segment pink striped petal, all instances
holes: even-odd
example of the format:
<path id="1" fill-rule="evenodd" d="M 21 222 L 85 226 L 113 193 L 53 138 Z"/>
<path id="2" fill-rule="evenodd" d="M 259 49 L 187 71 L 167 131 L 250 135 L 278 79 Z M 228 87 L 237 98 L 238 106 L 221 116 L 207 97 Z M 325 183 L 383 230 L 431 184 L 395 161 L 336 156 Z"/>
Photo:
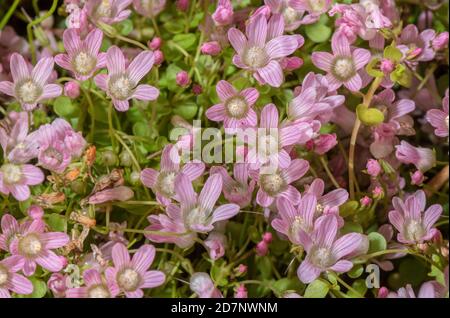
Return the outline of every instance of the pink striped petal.
<path id="1" fill-rule="evenodd" d="M 257 89 L 253 88 L 249 88 L 242 90 L 240 93 L 241 96 L 243 96 L 249 106 L 250 106 L 254 105 L 257 100 L 259 96 L 259 93 Z"/>
<path id="2" fill-rule="evenodd" d="M 388 217 L 391 224 L 399 231 L 403 231 L 403 226 L 405 221 L 403 217 L 398 211 L 394 210 L 389 212 Z"/>
<path id="3" fill-rule="evenodd" d="M 13 53 L 11 56 L 10 61 L 10 65 L 11 75 L 15 84 L 21 81 L 30 77 L 30 71 L 28 67 L 27 63 L 21 55 L 17 53 Z"/>
<path id="4" fill-rule="evenodd" d="M 353 60 L 356 70 L 362 69 L 370 60 L 371 56 L 371 52 L 365 49 L 358 48 L 354 50 L 352 54 Z"/>
<path id="5" fill-rule="evenodd" d="M 158 89 L 150 85 L 145 84 L 141 84 L 136 87 L 131 97 L 140 100 L 148 101 L 152 101 L 157 99 L 160 93 Z"/>
<path id="6" fill-rule="evenodd" d="M 108 71 L 110 75 L 119 74 L 125 71 L 125 58 L 123 53 L 120 48 L 116 46 L 113 46 L 108 49 L 107 53 L 106 62 L 108 70 Z"/>
<path id="7" fill-rule="evenodd" d="M 301 198 L 300 192 L 294 187 L 290 185 L 288 185 L 286 189 L 287 190 L 285 190 L 279 194 L 279 197 L 284 197 L 295 205 L 296 205 L 300 202 Z"/>
<path id="8" fill-rule="evenodd" d="M 30 190 L 28 186 L 26 185 L 15 185 L 10 187 L 10 191 L 11 193 L 14 197 L 16 199 L 19 201 L 23 201 L 27 200 L 30 196 Z"/>
<path id="9" fill-rule="evenodd" d="M 191 182 L 186 175 L 182 174 L 180 174 L 176 177 L 175 184 L 175 191 L 177 195 L 180 199 L 180 203 L 186 206 L 191 207 L 195 205 L 197 201 L 197 197 L 195 193 Z"/>
<path id="10" fill-rule="evenodd" d="M 47 250 L 36 258 L 36 263 L 51 272 L 58 272 L 64 267 L 65 263 L 65 261 L 60 257 L 56 255 L 53 251 Z"/>
<path id="11" fill-rule="evenodd" d="M 218 207 L 213 213 L 212 217 L 211 224 L 220 221 L 227 220 L 233 217 L 239 213 L 240 209 L 239 205 L 233 204 L 226 204 Z"/>
<path id="12" fill-rule="evenodd" d="M 307 172 L 309 168 L 309 164 L 308 161 L 301 159 L 295 159 L 293 160 L 292 160 L 290 165 L 288 169 L 284 170 L 283 171 L 283 177 L 288 184 L 289 184 L 301 178 Z"/>
<path id="13" fill-rule="evenodd" d="M 142 275 L 144 274 L 146 270 L 150 267 L 154 259 L 156 251 L 154 247 L 154 246 L 147 244 L 141 246 L 133 256 L 131 263 L 133 268 Z"/>
<path id="14" fill-rule="evenodd" d="M 344 82 L 344 86 L 348 88 L 350 90 L 355 92 L 360 90 L 362 86 L 362 80 L 359 74 L 355 74 L 355 75 L 348 80 L 349 81 Z"/>
<path id="15" fill-rule="evenodd" d="M 332 48 L 334 55 L 345 57 L 349 57 L 351 56 L 350 45 L 345 35 L 341 33 L 335 33 L 333 37 L 332 38 Z"/>
<path id="16" fill-rule="evenodd" d="M 30 185 L 34 185 L 41 184 L 44 180 L 44 175 L 41 169 L 33 165 L 27 164 L 21 166 L 21 168 L 25 181 L 26 184 Z"/>
<path id="17" fill-rule="evenodd" d="M 269 21 L 268 20 L 267 35 L 267 39 L 270 40 L 283 35 L 285 27 L 285 25 L 283 17 L 281 14 L 273 14 Z"/>
<path id="18" fill-rule="evenodd" d="M 61 95 L 63 91 L 61 86 L 56 84 L 48 84 L 44 86 L 42 95 L 40 97 L 38 100 L 38 102 L 39 102 L 50 99 L 55 98 Z"/>
<path id="19" fill-rule="evenodd" d="M 242 54 L 246 48 L 247 44 L 247 40 L 244 34 L 239 30 L 235 28 L 231 28 L 228 32 L 228 38 L 232 46 L 238 54 Z"/>
<path id="20" fill-rule="evenodd" d="M 10 96 L 14 96 L 15 94 L 14 89 L 14 85 L 12 82 L 8 81 L 4 81 L 0 82 L 0 92 L 4 93 L 5 94 Z"/>
<path id="21" fill-rule="evenodd" d="M 165 278 L 166 278 L 164 273 L 160 271 L 148 271 L 144 274 L 143 281 L 144 281 L 142 286 L 140 287 L 143 288 L 152 288 L 160 286 L 165 283 Z"/>
<path id="22" fill-rule="evenodd" d="M 311 59 L 314 65 L 318 68 L 327 72 L 330 72 L 332 68 L 332 64 L 334 59 L 333 55 L 327 52 L 313 52 L 311 56 Z"/>
<path id="23" fill-rule="evenodd" d="M 320 273 L 322 272 L 321 269 L 313 265 L 310 261 L 306 259 L 300 265 L 297 271 L 297 274 L 299 278 L 303 283 L 307 284 L 312 282 L 319 277 Z"/>
<path id="24" fill-rule="evenodd" d="M 123 112 L 128 110 L 129 108 L 129 104 L 128 100 L 121 100 L 113 99 L 113 104 L 116 110 L 119 111 Z"/>
<path id="25" fill-rule="evenodd" d="M 130 262 L 130 256 L 128 251 L 125 245 L 121 243 L 117 243 L 113 246 L 112 251 L 112 258 L 114 265 L 117 269 L 121 269 L 123 266 L 127 266 Z"/>
<path id="26" fill-rule="evenodd" d="M 60 232 L 50 232 L 46 233 L 42 233 L 40 236 L 41 241 L 44 243 L 46 248 L 49 249 L 53 249 L 62 247 L 67 244 L 70 240 L 69 236 L 67 234 Z"/>
<path id="27" fill-rule="evenodd" d="M 86 37 L 84 41 L 86 47 L 91 55 L 96 57 L 98 55 L 102 42 L 103 36 L 103 32 L 96 28 L 90 32 Z"/>
<path id="28" fill-rule="evenodd" d="M 298 47 L 298 42 L 296 36 L 284 35 L 275 38 L 271 40 L 266 44 L 265 48 L 268 55 L 270 59 L 277 59 L 288 56 L 294 52 Z"/>
<path id="29" fill-rule="evenodd" d="M 235 88 L 228 82 L 224 80 L 220 80 L 216 86 L 216 91 L 218 95 L 222 102 L 225 102 L 229 99 L 236 96 L 237 92 Z"/>
<path id="30" fill-rule="evenodd" d="M 205 114 L 208 119 L 210 120 L 219 122 L 224 120 L 226 117 L 226 112 L 225 108 L 223 104 L 217 104 L 207 109 L 207 110 Z"/>
<path id="31" fill-rule="evenodd" d="M 108 83 L 107 85 L 108 79 L 108 75 L 104 74 L 99 74 L 94 77 L 95 84 L 101 89 L 106 92 L 107 90 L 108 92 Z"/>
<path id="32" fill-rule="evenodd" d="M 45 85 L 53 70 L 54 66 L 54 61 L 52 57 L 48 57 L 50 58 L 44 58 L 40 59 L 34 68 L 31 75 L 34 82 L 35 82 L 41 86 Z"/>
<path id="33" fill-rule="evenodd" d="M 332 266 L 329 269 L 336 272 L 340 273 L 344 273 L 350 271 L 353 266 L 353 264 L 351 261 L 345 260 L 341 260 L 337 262 Z"/>
<path id="34" fill-rule="evenodd" d="M 278 61 L 272 60 L 267 65 L 262 68 L 257 69 L 257 74 L 268 84 L 273 87 L 280 87 L 284 80 L 284 77 L 282 69 Z"/>
<path id="35" fill-rule="evenodd" d="M 144 168 L 146 169 L 142 170 L 140 178 L 142 183 L 147 187 L 149 188 L 153 188 L 156 184 L 157 179 L 159 174 L 159 172 L 151 168 Z"/>
<path id="36" fill-rule="evenodd" d="M 101 276 L 97 269 L 87 269 L 83 274 L 83 279 L 86 285 L 89 286 L 96 285 L 100 285 L 103 283 L 102 280 Z"/>
<path id="37" fill-rule="evenodd" d="M 80 50 L 81 46 L 80 36 L 79 35 L 77 30 L 75 29 L 66 29 L 63 34 L 63 43 L 67 53 L 71 56 L 76 54 Z"/>
<path id="38" fill-rule="evenodd" d="M 264 191 L 261 189 L 259 189 L 257 193 L 256 200 L 257 204 L 261 205 L 263 207 L 268 207 L 273 203 L 274 199 L 274 198 L 269 195 Z"/>
<path id="39" fill-rule="evenodd" d="M 154 63 L 154 57 L 153 52 L 149 51 L 144 51 L 137 55 L 129 65 L 127 71 L 131 80 L 135 83 L 138 83 L 151 69 Z"/>
<path id="40" fill-rule="evenodd" d="M 264 47 L 266 41 L 267 31 L 267 23 L 266 19 L 264 15 L 259 15 L 253 19 L 247 26 L 246 29 L 246 33 L 248 40 L 250 46 L 253 46 Z"/>
<path id="41" fill-rule="evenodd" d="M 205 183 L 200 193 L 199 198 L 199 205 L 207 211 L 212 210 L 220 195 L 222 191 L 223 182 L 220 174 L 216 174 L 209 177 Z"/>
<path id="42" fill-rule="evenodd" d="M 278 126 L 279 116 L 278 111 L 275 105 L 273 104 L 269 104 L 265 106 L 261 112 L 260 119 L 260 124 L 261 128 L 277 128 Z"/>
<path id="43" fill-rule="evenodd" d="M 190 162 L 185 164 L 181 170 L 182 173 L 184 174 L 192 181 L 200 177 L 203 173 L 205 169 L 205 164 L 201 162 L 202 163 L 194 163 Z"/>
<path id="44" fill-rule="evenodd" d="M 7 284 L 8 288 L 12 291 L 18 294 L 22 294 L 27 295 L 32 293 L 33 291 L 33 285 L 30 280 L 29 280 L 23 276 L 15 273 L 11 274 L 11 275 Z"/>
<path id="45" fill-rule="evenodd" d="M 427 209 L 424 214 L 423 220 L 423 224 L 426 230 L 427 230 L 431 229 L 433 225 L 437 222 L 442 213 L 442 206 L 438 204 L 434 204 Z"/>

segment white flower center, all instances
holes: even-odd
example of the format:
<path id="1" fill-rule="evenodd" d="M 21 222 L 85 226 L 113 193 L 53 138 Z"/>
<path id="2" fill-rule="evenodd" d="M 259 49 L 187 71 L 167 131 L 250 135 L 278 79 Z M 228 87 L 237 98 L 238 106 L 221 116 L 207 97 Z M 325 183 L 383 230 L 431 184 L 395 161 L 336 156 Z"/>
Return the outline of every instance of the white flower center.
<path id="1" fill-rule="evenodd" d="M 112 14 L 112 9 L 109 0 L 103 0 L 100 5 L 96 8 L 96 15 L 99 17 L 110 17 Z"/>
<path id="2" fill-rule="evenodd" d="M 288 25 L 298 20 L 300 16 L 299 12 L 289 6 L 286 6 L 282 12 L 283 17 L 286 24 Z"/>
<path id="3" fill-rule="evenodd" d="M 309 0 L 309 5 L 313 12 L 317 12 L 318 13 L 322 12 L 325 6 L 325 0 Z"/>
<path id="4" fill-rule="evenodd" d="M 334 74 L 339 80 L 344 81 L 345 81 L 351 78 L 356 73 L 355 66 L 352 59 L 347 57 L 339 57 L 334 60 L 332 69 Z"/>
<path id="5" fill-rule="evenodd" d="M 16 94 L 16 95 L 20 101 L 24 103 L 31 104 L 35 103 L 42 93 L 42 88 L 33 81 L 30 79 L 28 79 L 17 84 L 15 88 Z"/>
<path id="6" fill-rule="evenodd" d="M 107 288 L 103 285 L 95 285 L 91 287 L 90 287 L 88 291 L 88 294 L 89 298 L 107 298 L 111 297 L 111 296 Z"/>
<path id="7" fill-rule="evenodd" d="M 285 181 L 280 174 L 276 173 L 273 174 L 265 174 L 261 175 L 261 186 L 264 191 L 270 195 L 273 196 L 283 191 L 287 183 Z"/>
<path id="8" fill-rule="evenodd" d="M 85 52 L 81 51 L 74 58 L 72 63 L 75 71 L 80 74 L 82 75 L 86 75 L 90 74 L 95 67 L 97 62 L 96 58 Z"/>
<path id="9" fill-rule="evenodd" d="M 0 169 L 2 171 L 3 175 L 3 180 L 5 183 L 10 185 L 18 183 L 22 178 L 23 174 L 22 173 L 21 167 L 19 165 L 9 164 L 4 164 Z"/>
<path id="10" fill-rule="evenodd" d="M 19 240 L 19 251 L 26 256 L 35 256 L 41 252 L 43 248 L 43 246 L 41 242 L 36 234 L 28 234 Z"/>
<path id="11" fill-rule="evenodd" d="M 0 287 L 8 281 L 8 271 L 1 263 L 0 266 Z"/>
<path id="12" fill-rule="evenodd" d="M 210 211 L 207 211 L 200 207 L 195 207 L 188 212 L 185 218 L 185 223 L 188 228 L 192 230 L 192 226 L 195 225 L 206 225 L 208 221 L 209 214 L 208 212 Z"/>
<path id="13" fill-rule="evenodd" d="M 330 249 L 323 247 L 317 247 L 319 248 L 314 248 L 310 253 L 310 261 L 315 265 L 323 269 L 325 269 L 332 265 L 333 265 L 333 260 L 332 255 Z"/>
<path id="14" fill-rule="evenodd" d="M 227 112 L 229 116 L 234 118 L 239 119 L 243 118 L 247 113 L 248 109 L 248 106 L 246 102 L 243 98 L 239 97 L 233 97 L 226 101 L 225 106 Z"/>
<path id="15" fill-rule="evenodd" d="M 311 232 L 312 229 L 306 224 L 304 219 L 302 217 L 298 216 L 296 216 L 290 228 L 290 232 L 294 235 L 298 234 L 300 231 L 304 231 L 308 233 Z"/>
<path id="16" fill-rule="evenodd" d="M 255 69 L 260 68 L 264 66 L 268 63 L 268 57 L 266 52 L 263 48 L 254 46 L 247 49 L 244 53 L 243 60 L 244 64 L 245 64 L 250 67 Z"/>
<path id="17" fill-rule="evenodd" d="M 416 220 L 411 220 L 405 224 L 405 235 L 408 240 L 415 241 L 420 241 L 422 238 L 426 233 L 426 232 L 421 222 Z"/>
<path id="18" fill-rule="evenodd" d="M 126 74 L 122 74 L 111 77 L 108 84 L 111 95 L 115 98 L 119 100 L 125 100 L 129 98 L 130 97 L 135 86 L 135 83 L 132 82 Z"/>
<path id="19" fill-rule="evenodd" d="M 164 196 L 171 198 L 175 193 L 174 189 L 176 174 L 173 172 L 161 172 L 158 177 L 157 184 L 156 182 L 156 187 L 160 193 L 161 192 Z"/>
<path id="20" fill-rule="evenodd" d="M 140 283 L 141 279 L 140 275 L 135 270 L 130 268 L 126 268 L 118 273 L 117 280 L 118 284 L 123 290 L 128 291 L 133 291 L 137 289 Z"/>

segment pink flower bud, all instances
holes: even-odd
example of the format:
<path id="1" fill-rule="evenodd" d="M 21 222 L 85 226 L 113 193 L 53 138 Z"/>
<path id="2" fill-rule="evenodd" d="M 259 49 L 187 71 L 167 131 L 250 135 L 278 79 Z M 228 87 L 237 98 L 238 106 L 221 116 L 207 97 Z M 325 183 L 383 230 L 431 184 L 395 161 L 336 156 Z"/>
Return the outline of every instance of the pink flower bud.
<path id="1" fill-rule="evenodd" d="M 246 287 L 242 284 L 240 285 L 239 285 L 235 293 L 234 297 L 237 298 L 248 298 L 248 295 Z"/>
<path id="2" fill-rule="evenodd" d="M 66 82 L 64 86 L 64 94 L 68 97 L 72 99 L 73 99 L 77 98 L 80 94 L 80 88 L 78 83 L 74 81 L 68 81 L 70 82 Z"/>
<path id="3" fill-rule="evenodd" d="M 395 69 L 395 65 L 391 60 L 387 59 L 382 59 L 380 65 L 380 69 L 383 73 L 387 75 L 389 74 Z"/>
<path id="4" fill-rule="evenodd" d="M 257 242 L 256 249 L 256 254 L 259 256 L 265 256 L 268 252 L 268 244 L 263 240 L 258 243 Z"/>
<path id="5" fill-rule="evenodd" d="M 148 47 L 152 50 L 156 50 L 160 49 L 162 42 L 161 38 L 157 37 L 155 37 L 148 43 Z"/>
<path id="6" fill-rule="evenodd" d="M 157 65 L 157 66 L 162 64 L 164 60 L 164 55 L 162 51 L 160 50 L 156 50 L 153 52 L 154 56 L 154 64 Z"/>
<path id="7" fill-rule="evenodd" d="M 369 159 L 366 165 L 367 172 L 370 176 L 375 177 L 376 177 L 380 174 L 381 170 L 381 167 L 377 160 L 373 159 Z"/>
<path id="8" fill-rule="evenodd" d="M 411 176 L 411 184 L 414 185 L 419 185 L 423 183 L 425 179 L 424 175 L 423 174 L 420 170 L 416 170 Z"/>
<path id="9" fill-rule="evenodd" d="M 436 49 L 436 51 L 445 49 L 448 45 L 449 41 L 449 32 L 443 32 L 439 34 L 432 40 L 432 46 L 435 51 Z"/>
<path id="10" fill-rule="evenodd" d="M 264 233 L 262 237 L 263 241 L 267 243 L 268 244 L 270 244 L 272 242 L 273 238 L 272 233 L 268 232 L 267 232 L 265 233 Z"/>
<path id="11" fill-rule="evenodd" d="M 53 295 L 57 298 L 61 298 L 65 296 L 65 292 L 68 288 L 66 283 L 67 279 L 68 278 L 64 275 L 60 273 L 53 273 L 48 280 L 47 283 L 48 288 L 52 291 Z"/>
<path id="12" fill-rule="evenodd" d="M 212 16 L 213 19 L 216 25 L 224 26 L 225 25 L 231 24 L 233 20 L 233 14 L 234 16 L 233 9 L 231 3 L 231 1 L 227 0 L 221 0 L 223 1 L 219 1 L 219 3 L 215 11 Z"/>
<path id="13" fill-rule="evenodd" d="M 102 191 L 100 191 L 89 197 L 88 203 L 91 204 L 101 204 L 106 202 L 115 201 L 125 201 L 130 199 L 134 196 L 134 192 L 129 188 L 125 186 L 120 186 L 110 189 L 106 189 Z"/>
<path id="14" fill-rule="evenodd" d="M 177 0 L 176 4 L 176 8 L 180 11 L 182 11 L 184 12 L 188 10 L 189 6 L 189 0 Z"/>
<path id="15" fill-rule="evenodd" d="M 378 186 L 377 186 L 372 190 L 372 194 L 373 198 L 378 199 L 380 199 L 384 197 L 384 191 L 382 187 Z"/>
<path id="16" fill-rule="evenodd" d="M 190 81 L 188 73 L 185 71 L 181 71 L 177 73 L 176 78 L 176 82 L 178 86 L 184 87 L 188 86 Z"/>
<path id="17" fill-rule="evenodd" d="M 372 199 L 367 196 L 364 196 L 364 197 L 360 199 L 360 201 L 361 205 L 367 207 L 368 205 L 369 207 L 372 202 Z"/>
<path id="18" fill-rule="evenodd" d="M 287 71 L 293 71 L 299 68 L 303 65 L 303 61 L 301 58 L 294 56 L 292 57 L 286 57 L 282 59 L 280 65 L 281 63 L 282 68 Z"/>
<path id="19" fill-rule="evenodd" d="M 387 298 L 388 294 L 389 294 L 389 290 L 385 287 L 381 287 L 378 291 L 378 298 Z"/>
<path id="20" fill-rule="evenodd" d="M 201 49 L 202 54 L 214 56 L 218 55 L 221 51 L 221 47 L 219 43 L 216 41 L 212 41 L 210 42 L 206 42 L 202 44 Z"/>
<path id="21" fill-rule="evenodd" d="M 27 211 L 29 216 L 34 220 L 38 220 L 43 218 L 44 213 L 43 209 L 39 206 L 35 205 L 33 205 L 29 207 L 28 211 Z"/>
<path id="22" fill-rule="evenodd" d="M 248 267 L 247 266 L 243 264 L 239 264 L 239 265 L 236 269 L 237 273 L 241 275 L 246 273 L 248 269 Z"/>
<path id="23" fill-rule="evenodd" d="M 212 260 L 216 260 L 222 257 L 225 253 L 226 241 L 226 237 L 224 234 L 216 232 L 211 232 L 208 237 L 204 242 L 204 243 L 207 248 L 209 255 Z"/>
<path id="24" fill-rule="evenodd" d="M 194 84 L 192 88 L 192 93 L 193 91 L 194 95 L 200 95 L 203 91 L 202 86 L 198 84 Z"/>
<path id="25" fill-rule="evenodd" d="M 336 134 L 323 134 L 314 140 L 314 152 L 318 154 L 318 155 L 322 155 L 326 153 L 334 147 L 337 143 L 337 139 Z"/>

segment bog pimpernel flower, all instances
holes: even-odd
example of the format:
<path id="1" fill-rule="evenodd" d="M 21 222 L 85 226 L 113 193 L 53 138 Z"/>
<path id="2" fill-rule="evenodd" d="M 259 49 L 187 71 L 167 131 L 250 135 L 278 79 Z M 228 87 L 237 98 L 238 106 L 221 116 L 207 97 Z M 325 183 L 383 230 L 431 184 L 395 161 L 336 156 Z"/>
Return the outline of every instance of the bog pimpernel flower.
<path id="1" fill-rule="evenodd" d="M 21 275 L 17 273 L 21 269 L 23 265 L 23 261 L 20 257 L 16 256 L 10 256 L 0 261 L 0 298 L 11 298 L 10 290 L 15 293 L 24 295 L 31 294 L 33 290 L 33 286 L 30 280 Z"/>

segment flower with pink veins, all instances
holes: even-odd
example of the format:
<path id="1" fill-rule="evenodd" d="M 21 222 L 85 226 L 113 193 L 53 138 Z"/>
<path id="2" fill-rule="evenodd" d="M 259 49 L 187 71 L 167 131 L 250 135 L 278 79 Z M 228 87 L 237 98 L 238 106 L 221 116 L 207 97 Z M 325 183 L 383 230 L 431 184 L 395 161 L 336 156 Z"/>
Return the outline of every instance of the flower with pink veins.
<path id="1" fill-rule="evenodd" d="M 216 90 L 221 102 L 207 109 L 206 114 L 207 118 L 213 121 L 219 122 L 223 121 L 224 128 L 228 131 L 233 132 L 236 128 L 240 128 L 244 129 L 248 127 L 254 127 L 257 123 L 257 114 L 252 108 L 259 96 L 259 92 L 254 88 L 247 88 L 239 92 L 228 82 L 222 79 L 216 86 Z"/>
<path id="2" fill-rule="evenodd" d="M 323 217 L 322 221 L 317 223 L 312 233 L 308 235 L 305 231 L 301 231 L 298 238 L 300 243 L 304 248 L 306 252 L 306 257 L 302 262 L 297 270 L 297 274 L 300 280 L 305 284 L 310 283 L 316 279 L 322 272 L 330 270 L 339 273 L 348 272 L 353 267 L 353 263 L 348 259 L 367 252 L 369 244 L 366 236 L 358 233 L 352 233 L 346 234 L 337 239 L 338 223 L 336 217 L 330 215 Z"/>
<path id="3" fill-rule="evenodd" d="M 313 134 L 310 122 L 301 122 L 284 124 L 279 128 L 279 115 L 277 107 L 273 104 L 268 104 L 262 109 L 260 117 L 260 126 L 255 128 L 256 140 L 249 143 L 249 150 L 246 161 L 251 164 L 251 169 L 257 169 L 261 166 L 267 164 L 274 167 L 279 167 L 283 169 L 288 167 L 291 161 L 287 148 L 296 144 L 305 142 L 311 138 Z M 238 134 L 238 140 L 243 141 L 243 137 Z"/>
<path id="4" fill-rule="evenodd" d="M 145 168 L 141 173 L 141 180 L 144 185 L 152 190 L 156 195 L 158 202 L 165 206 L 169 205 L 173 199 L 176 199 L 175 192 L 175 179 L 180 172 L 186 175 L 191 182 L 200 177 L 203 173 L 205 169 L 204 163 L 200 162 L 197 163 L 189 162 L 180 167 L 180 162 L 181 158 L 179 156 L 178 151 L 174 145 L 170 144 L 164 147 L 161 157 L 160 171 L 150 168 Z"/>
<path id="5" fill-rule="evenodd" d="M 228 37 L 231 44 L 237 53 L 233 58 L 233 62 L 237 67 L 251 71 L 256 79 L 262 84 L 266 83 L 274 87 L 278 87 L 283 83 L 284 79 L 283 71 L 279 61 L 292 53 L 304 44 L 304 39 L 299 35 L 283 35 L 284 27 L 284 21 L 282 16 L 278 14 L 272 16 L 268 23 L 264 15 L 258 15 L 246 26 L 246 36 L 236 28 L 231 28 L 228 32 Z"/>
<path id="6" fill-rule="evenodd" d="M 432 227 L 442 214 L 442 206 L 438 204 L 431 205 L 425 212 L 426 202 L 425 194 L 422 190 L 418 190 L 404 201 L 398 197 L 394 197 L 392 200 L 394 210 L 390 211 L 388 216 L 391 223 L 399 232 L 397 236 L 398 241 L 405 244 L 416 244 L 431 240 L 438 230 Z"/>
<path id="7" fill-rule="evenodd" d="M 105 280 L 97 269 L 87 269 L 83 274 L 83 279 L 86 286 L 82 287 L 70 288 L 65 291 L 65 297 L 68 298 L 115 298 L 119 293 L 119 289 L 117 285 L 111 280 Z"/>
<path id="8" fill-rule="evenodd" d="M 145 17 L 152 18 L 156 17 L 161 11 L 163 11 L 166 5 L 166 0 L 133 0 L 133 7 L 135 8 L 136 12 Z"/>
<path id="9" fill-rule="evenodd" d="M 21 275 L 17 273 L 23 266 L 24 261 L 18 256 L 11 256 L 7 257 L 0 261 L 0 298 L 10 298 L 11 296 L 10 292 L 13 292 L 17 294 L 27 295 L 33 293 L 33 285 L 30 280 Z"/>
<path id="10" fill-rule="evenodd" d="M 286 169 L 278 169 L 271 173 L 262 173 L 262 170 L 252 174 L 253 179 L 258 183 L 259 187 L 256 198 L 256 202 L 263 207 L 269 207 L 278 198 L 283 197 L 287 199 L 296 206 L 300 202 L 301 196 L 299 191 L 295 187 L 290 184 L 299 179 L 309 170 L 309 164 L 306 160 L 300 159 L 294 159 Z"/>
<path id="11" fill-rule="evenodd" d="M 50 76 L 53 70 L 54 62 L 53 58 L 49 57 L 40 59 L 32 70 L 29 65 L 21 55 L 17 53 L 13 53 L 10 60 L 10 66 L 13 82 L 7 81 L 0 82 L 0 91 L 7 95 L 12 96 L 19 102 L 24 110 L 29 111 L 33 110 L 40 102 L 60 96 L 62 93 L 62 87 L 56 84 L 47 84 Z"/>
<path id="12" fill-rule="evenodd" d="M 305 12 L 304 10 L 297 10 L 292 7 L 289 0 L 264 0 L 265 5 L 258 8 L 250 18 L 250 20 L 259 15 L 263 15 L 267 17 L 271 14 L 279 14 L 283 17 L 285 24 L 285 31 L 293 31 L 297 29 L 300 25 L 305 24 L 303 19 Z"/>
<path id="13" fill-rule="evenodd" d="M 435 128 L 434 132 L 436 136 L 443 137 L 449 137 L 449 91 L 447 88 L 444 98 L 442 102 L 442 110 L 434 109 L 428 110 L 426 116 L 426 120 Z"/>
<path id="14" fill-rule="evenodd" d="M 431 61 L 435 56 L 435 52 L 432 46 L 432 40 L 436 37 L 436 32 L 432 29 L 423 30 L 420 34 L 416 26 L 412 24 L 409 24 L 403 29 L 396 47 L 403 53 L 407 63 L 414 67 L 418 62 L 422 62 Z"/>
<path id="15" fill-rule="evenodd" d="M 11 242 L 16 236 L 19 232 L 19 228 L 24 226 L 26 225 L 19 225 L 18 221 L 11 215 L 9 214 L 4 214 L 1 220 L 0 246 L 0 250 L 3 250 L 9 252 L 10 250 L 10 244 Z M 32 221 L 26 221 L 25 223 L 30 222 Z"/>
<path id="16" fill-rule="evenodd" d="M 65 258 L 56 254 L 51 250 L 60 248 L 67 244 L 70 240 L 68 235 L 62 232 L 45 232 L 45 223 L 40 219 L 30 222 L 26 222 L 21 225 L 17 234 L 12 240 L 10 244 L 10 248 L 11 254 L 20 256 L 24 261 L 22 272 L 27 276 L 33 275 L 36 269 L 36 264 L 51 272 L 58 272 L 65 266 L 66 262 Z"/>
<path id="17" fill-rule="evenodd" d="M 102 31 L 98 29 L 94 29 L 86 36 L 84 40 L 81 40 L 79 33 L 76 29 L 66 29 L 63 34 L 63 41 L 67 54 L 59 54 L 55 56 L 55 60 L 56 64 L 63 68 L 72 72 L 77 80 L 83 81 L 88 79 L 98 70 L 105 67 L 106 63 L 106 53 L 99 53 L 102 42 L 103 35 Z"/>
<path id="18" fill-rule="evenodd" d="M 221 166 L 215 166 L 211 167 L 210 172 L 211 175 L 217 173 L 222 176 L 223 184 L 223 192 L 225 197 L 229 202 L 237 204 L 242 208 L 246 207 L 250 204 L 255 186 L 255 180 L 249 180 L 249 165 L 244 163 L 235 163 L 233 167 L 233 173 L 234 179 L 230 176 L 225 168 Z"/>
<path id="19" fill-rule="evenodd" d="M 157 99 L 159 95 L 159 90 L 152 86 L 145 84 L 138 85 L 139 81 L 150 71 L 154 63 L 154 54 L 150 51 L 145 51 L 138 54 L 130 64 L 126 67 L 126 61 L 123 53 L 118 46 L 113 46 L 108 49 L 106 59 L 106 64 L 108 71 L 108 75 L 104 74 L 97 74 L 94 79 L 97 86 L 106 92 L 109 97 L 111 98 L 115 108 L 119 111 L 127 111 L 129 107 L 129 99 L 134 98 L 139 100 L 150 101 Z"/>
<path id="20" fill-rule="evenodd" d="M 326 13 L 330 8 L 333 0 L 290 0 L 289 5 L 295 10 L 303 11 L 309 13 L 303 19 L 303 24 L 310 24 L 315 22 L 319 20 L 321 14 Z"/>
<path id="21" fill-rule="evenodd" d="M 212 280 L 208 274 L 203 272 L 198 272 L 191 275 L 190 281 L 190 286 L 191 290 L 195 292 L 199 298 L 223 298 L 223 296 L 219 290 L 215 286 Z"/>
<path id="22" fill-rule="evenodd" d="M 30 196 L 30 191 L 29 186 L 41 184 L 44 180 L 44 175 L 42 171 L 38 168 L 33 165 L 29 164 L 24 164 L 4 163 L 0 168 L 0 192 L 6 195 L 12 194 L 15 199 L 19 201 L 23 201 L 27 200 Z"/>
<path id="23" fill-rule="evenodd" d="M 329 85 L 329 90 L 333 90 L 337 89 L 343 85 L 351 91 L 359 91 L 363 85 L 361 76 L 358 73 L 369 62 L 371 55 L 369 51 L 361 48 L 357 48 L 352 51 L 349 43 L 346 37 L 336 33 L 332 39 L 332 46 L 333 54 L 326 52 L 313 52 L 311 57 L 314 65 L 320 69 L 327 72 L 326 78 Z"/>
<path id="24" fill-rule="evenodd" d="M 154 259 L 156 251 L 153 245 L 145 244 L 138 249 L 131 259 L 126 246 L 121 243 L 117 243 L 112 249 L 112 258 L 114 267 L 108 267 L 105 272 L 107 282 L 111 283 L 110 288 L 119 290 L 125 293 L 126 297 L 131 298 L 142 298 L 144 294 L 142 290 L 143 289 L 158 287 L 164 283 L 166 278 L 163 272 L 155 270 L 148 270 Z"/>
<path id="25" fill-rule="evenodd" d="M 100 22 L 111 25 L 122 21 L 128 18 L 131 13 L 131 10 L 125 10 L 132 2 L 134 0 L 90 0 L 86 2 L 84 9 L 86 9 L 88 15 L 91 20 L 96 23 Z"/>
<path id="26" fill-rule="evenodd" d="M 316 217 L 322 214 L 335 214 L 338 218 L 339 226 L 343 226 L 344 222 L 339 215 L 339 207 L 347 201 L 349 196 L 348 192 L 344 189 L 336 189 L 324 194 L 325 184 L 323 180 L 318 178 L 311 183 L 305 193 L 314 195 L 317 199 L 316 212 Z"/>
<path id="27" fill-rule="evenodd" d="M 420 147 L 415 147 L 402 139 L 400 145 L 395 146 L 396 150 L 395 155 L 398 160 L 403 163 L 408 164 L 412 164 L 416 166 L 416 168 L 422 172 L 425 172 L 434 167 L 436 163 L 435 152 L 431 149 Z"/>

